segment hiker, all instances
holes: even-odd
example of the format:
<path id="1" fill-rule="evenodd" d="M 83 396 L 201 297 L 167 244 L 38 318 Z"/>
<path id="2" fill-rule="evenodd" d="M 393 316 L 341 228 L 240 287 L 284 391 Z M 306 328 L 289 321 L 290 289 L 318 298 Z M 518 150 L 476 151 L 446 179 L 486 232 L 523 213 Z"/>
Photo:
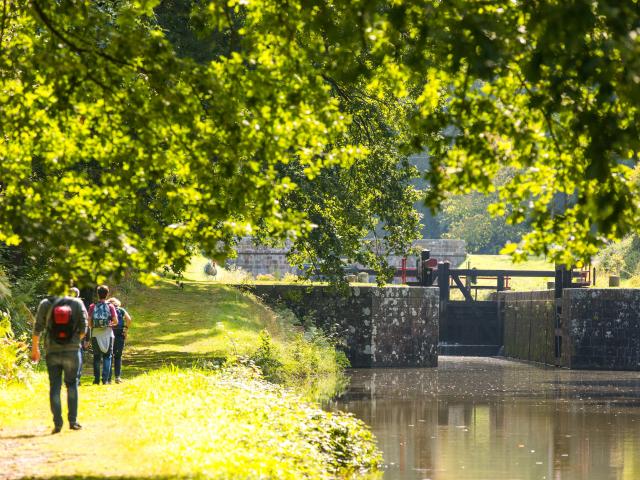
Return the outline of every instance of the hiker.
<path id="1" fill-rule="evenodd" d="M 113 367 L 109 375 L 109 383 L 111 380 L 113 371 L 115 370 L 115 383 L 122 383 L 121 374 L 122 356 L 128 331 L 132 320 L 130 314 L 123 308 L 119 299 L 113 297 L 106 300 L 115 306 L 118 318 L 118 322 L 117 326 L 113 327 L 114 336 L 113 357 Z"/>
<path id="2" fill-rule="evenodd" d="M 114 334 L 112 328 L 118 324 L 117 313 L 114 306 L 106 301 L 110 289 L 105 285 L 97 286 L 98 302 L 90 305 L 89 312 L 89 326 L 91 329 L 91 337 L 93 356 L 94 383 L 99 385 L 101 378 L 104 385 L 110 383 L 109 376 L 111 368 L 112 359 Z M 102 363 L 102 376 L 100 375 L 101 365 Z"/>
<path id="3" fill-rule="evenodd" d="M 80 366 L 78 372 L 78 386 L 82 385 L 81 384 L 81 380 L 84 361 L 84 353 L 87 348 L 87 342 L 88 326 L 83 337 L 81 340 L 81 357 Z M 80 296 L 80 290 L 75 287 L 70 287 L 68 296 L 72 298 L 76 298 L 81 301 Z M 82 302 L 82 303 L 84 307 L 84 302 Z"/>
<path id="4" fill-rule="evenodd" d="M 78 379 L 82 360 L 81 355 L 80 344 L 85 334 L 87 326 L 87 312 L 81 300 L 71 297 L 48 297 L 41 301 L 38 307 L 32 338 L 31 360 L 35 362 L 39 361 L 41 357 L 39 347 L 40 334 L 45 331 L 45 345 L 46 353 L 45 357 L 49 379 L 50 389 L 50 406 L 53 416 L 54 427 L 51 434 L 59 433 L 63 425 L 61 399 L 61 388 L 64 374 L 64 380 L 67 390 L 68 420 L 70 430 L 81 430 L 81 425 L 77 422 L 78 404 Z"/>

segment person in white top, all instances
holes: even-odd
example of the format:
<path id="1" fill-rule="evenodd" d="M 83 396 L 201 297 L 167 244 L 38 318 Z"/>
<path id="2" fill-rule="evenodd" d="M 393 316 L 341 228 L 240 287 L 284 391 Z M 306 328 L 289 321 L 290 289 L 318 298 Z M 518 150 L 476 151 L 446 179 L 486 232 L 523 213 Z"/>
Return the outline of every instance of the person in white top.
<path id="1" fill-rule="evenodd" d="M 118 323 L 117 313 L 114 305 L 106 301 L 110 289 L 105 285 L 97 286 L 97 292 L 99 300 L 95 304 L 91 304 L 89 308 L 89 326 L 91 329 L 91 336 L 93 355 L 94 384 L 100 384 L 101 378 L 104 385 L 110 383 L 109 379 L 111 368 L 114 336 L 113 329 Z M 100 375 L 101 370 L 102 365 L 102 375 Z"/>

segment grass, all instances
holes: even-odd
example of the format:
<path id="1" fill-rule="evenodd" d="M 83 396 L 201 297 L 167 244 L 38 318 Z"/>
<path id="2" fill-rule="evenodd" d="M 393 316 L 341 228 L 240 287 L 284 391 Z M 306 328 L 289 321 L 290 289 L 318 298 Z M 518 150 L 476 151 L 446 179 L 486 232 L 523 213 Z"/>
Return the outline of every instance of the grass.
<path id="1" fill-rule="evenodd" d="M 531 258 L 524 262 L 514 264 L 509 255 L 495 255 L 469 254 L 459 268 L 469 268 L 503 270 L 541 270 L 554 271 L 554 264 L 548 262 L 543 258 Z M 554 275 L 547 277 L 511 277 L 509 280 L 509 285 L 513 291 L 538 290 L 543 290 L 547 289 L 547 282 L 554 281 Z M 496 285 L 496 279 L 484 279 L 480 278 L 477 285 Z M 462 294 L 456 289 L 451 289 L 451 295 L 453 299 L 463 299 Z M 491 291 L 485 290 L 486 291 L 478 290 L 478 299 L 482 299 L 488 297 Z"/>
<path id="2" fill-rule="evenodd" d="M 195 358 L 226 358 L 232 355 L 248 355 L 258 347 L 260 330 L 267 328 L 280 339 L 285 340 L 285 335 L 274 313 L 255 299 L 231 286 L 186 282 L 182 289 L 168 282 L 161 282 L 153 287 L 138 287 L 125 292 L 118 292 L 124 305 L 130 312 L 134 320 L 129 341 L 130 345 L 129 352 L 133 359 L 142 354 L 144 366 L 154 367 L 161 363 L 183 364 L 184 360 L 191 361 Z"/>
<path id="3" fill-rule="evenodd" d="M 326 413 L 281 387 L 261 381 L 250 369 L 242 368 L 227 371 L 181 370 L 173 368 L 164 368 L 137 377 L 122 385 L 80 387 L 81 415 L 85 428 L 77 433 L 66 429 L 59 435 L 51 436 L 43 420 L 49 416 L 45 380 L 42 375 L 30 389 L 16 385 L 5 388 L 0 395 L 0 416 L 6 421 L 0 429 L 0 442 L 6 453 L 0 461 L 0 470 L 11 477 L 79 478 L 88 477 L 165 478 L 276 479 L 331 478 L 339 474 L 346 477 L 357 475 L 380 462 L 370 434 L 362 423 L 349 416 Z"/>
<path id="4" fill-rule="evenodd" d="M 379 457 L 368 429 L 351 417 L 326 413 L 305 399 L 321 394 L 311 388 L 333 390 L 341 372 L 340 358 L 322 336 L 305 335 L 288 314 L 273 312 L 250 295 L 228 286 L 187 281 L 183 290 L 166 280 L 153 287 L 134 287 L 115 292 L 134 317 L 123 367 L 123 385 L 89 386 L 91 376 L 87 371 L 80 392 L 79 420 L 85 427 L 83 431 L 48 435 L 51 428 L 46 375 L 40 370 L 29 384 L 4 384 L 0 390 L 0 472 L 14 479 L 35 476 L 47 478 L 102 478 L 107 476 L 129 478 L 272 478 L 276 479 L 325 478 L 363 474 L 378 465 Z M 252 362 L 265 367 L 269 376 L 285 386 L 269 383 L 257 374 Z"/>
<path id="5" fill-rule="evenodd" d="M 169 364 L 185 367 L 205 361 L 219 363 L 240 358 L 255 358 L 258 353 L 261 359 L 280 366 L 277 370 L 270 368 L 268 378 L 292 387 L 299 386 L 307 393 L 321 397 L 329 395 L 343 382 L 342 369 L 345 359 L 321 334 L 311 335 L 295 324 L 295 319 L 287 312 L 275 312 L 264 305 L 254 296 L 231 286 L 207 282 L 185 282 L 182 289 L 168 281 L 163 281 L 152 287 L 135 287 L 115 292 L 134 318 L 125 354 L 126 375 L 137 374 Z M 269 342 L 270 358 L 264 358 L 264 342 Z"/>

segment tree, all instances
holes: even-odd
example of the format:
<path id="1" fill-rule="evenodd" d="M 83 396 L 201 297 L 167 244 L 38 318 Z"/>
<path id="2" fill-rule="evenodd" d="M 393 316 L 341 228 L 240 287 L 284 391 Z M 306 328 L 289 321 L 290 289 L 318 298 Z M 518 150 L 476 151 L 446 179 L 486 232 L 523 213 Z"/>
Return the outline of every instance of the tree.
<path id="1" fill-rule="evenodd" d="M 420 237 L 421 217 L 414 206 L 421 194 L 410 182 L 418 176 L 418 171 L 409 164 L 406 153 L 408 124 L 406 120 L 407 113 L 414 104 L 409 101 L 400 102 L 390 93 L 380 98 L 369 96 L 365 88 L 357 85 L 340 85 L 332 80 L 334 91 L 339 98 L 341 109 L 351 116 L 352 122 L 340 142 L 345 144 L 355 144 L 365 146 L 368 153 L 351 164 L 349 168 L 334 167 L 323 170 L 314 180 L 307 179 L 296 161 L 282 168 L 284 173 L 299 186 L 283 197 L 283 204 L 297 211 L 305 211 L 314 227 L 309 233 L 296 239 L 292 246 L 290 261 L 302 268 L 310 262 L 313 266 L 312 273 L 320 273 L 331 278 L 342 278 L 344 274 L 344 260 L 350 263 L 359 263 L 373 268 L 380 284 L 391 279 L 396 267 L 387 264 L 388 255 L 406 255 L 415 239 Z"/>
<path id="2" fill-rule="evenodd" d="M 194 243 L 210 253 L 229 248 L 231 236 L 251 232 L 251 226 L 266 218 L 273 235 L 300 232 L 309 227 L 301 213 L 280 208 L 277 198 L 294 186 L 277 172 L 276 165 L 295 157 L 310 178 L 329 165 L 347 165 L 362 153 L 352 146 L 331 147 L 324 142 L 346 129 L 339 109 L 321 78 L 308 74 L 300 66 L 298 48 L 279 41 L 280 49 L 267 44 L 274 36 L 255 37 L 246 43 L 244 59 L 234 53 L 204 65 L 178 55 L 152 19 L 154 2 L 99 2 L 70 0 L 58 3 L 4 1 L 0 26 L 0 100 L 4 106 L 0 127 L 0 240 L 9 246 L 21 244 L 28 256 L 48 252 L 55 284 L 59 290 L 70 278 L 97 280 L 133 267 L 147 273 L 164 264 L 185 262 Z"/>
<path id="3" fill-rule="evenodd" d="M 326 168 L 347 167 L 368 154 L 368 146 L 351 143 L 351 114 L 333 93 L 331 84 L 353 85 L 375 98 L 395 98 L 410 103 L 403 154 L 427 148 L 431 158 L 427 203 L 436 209 L 448 194 L 487 191 L 502 165 L 521 172 L 501 188 L 494 214 L 507 214 L 515 224 L 528 218 L 534 229 L 512 253 L 545 253 L 568 264 L 590 256 L 606 239 L 619 237 L 639 228 L 638 189 L 630 180 L 629 166 L 637 162 L 640 88 L 639 7 L 633 1 L 470 1 L 450 0 L 277 2 L 273 0 L 198 2 L 191 17 L 202 38 L 223 37 L 227 43 L 212 62 L 199 63 L 178 53 L 152 16 L 156 1 L 62 0 L 58 2 L 3 0 L 0 12 L 0 184 L 0 241 L 55 253 L 52 265 L 59 286 L 70 277 L 117 273 L 132 265 L 146 272 L 161 264 L 185 262 L 191 244 L 212 252 L 227 248 L 229 238 L 264 224 L 270 236 L 293 237 L 312 230 L 312 221 L 283 200 L 298 186 L 283 173 L 287 164 L 299 162 L 305 179 L 311 180 Z M 558 191 L 570 200 L 563 215 L 551 208 Z"/>
<path id="4" fill-rule="evenodd" d="M 410 182 L 420 174 L 407 161 L 407 153 L 416 148 L 408 144 L 412 137 L 408 133 L 408 118 L 416 103 L 407 97 L 401 101 L 391 92 L 380 87 L 374 96 L 363 77 L 356 81 L 342 82 L 333 78 L 320 67 L 321 57 L 312 60 L 344 115 L 352 120 L 343 133 L 329 140 L 329 144 L 342 146 L 357 145 L 365 147 L 367 153 L 357 158 L 346 168 L 341 165 L 324 168 L 311 178 L 305 172 L 304 165 L 294 157 L 278 166 L 278 175 L 296 185 L 279 199 L 283 209 L 305 213 L 313 228 L 292 239 L 290 261 L 303 269 L 312 264 L 309 273 L 319 273 L 333 279 L 341 279 L 344 275 L 344 261 L 361 263 L 375 269 L 379 280 L 388 279 L 392 272 L 385 261 L 389 254 L 405 254 L 419 234 L 420 218 L 414 207 L 420 195 Z M 231 49 L 243 56 L 242 45 L 231 41 L 233 34 L 216 31 L 207 36 L 196 36 L 198 22 L 190 15 L 194 2 L 190 0 L 172 0 L 161 3 L 155 11 L 169 39 L 181 56 L 189 57 L 201 63 L 212 61 Z M 272 235 L 269 219 L 258 225 L 254 240 L 264 243 L 278 243 L 279 239 Z M 237 29 L 242 26 L 242 20 L 238 20 Z"/>
<path id="5" fill-rule="evenodd" d="M 526 224 L 512 225 L 508 224 L 504 216 L 490 216 L 488 207 L 498 201 L 497 191 L 487 194 L 483 194 L 476 192 L 450 196 L 443 202 L 439 219 L 444 230 L 446 238 L 460 238 L 465 240 L 469 253 L 497 253 L 509 242 L 518 242 L 520 238 L 527 230 Z M 498 189 L 513 178 L 516 172 L 503 168 L 494 179 L 494 188 Z"/>

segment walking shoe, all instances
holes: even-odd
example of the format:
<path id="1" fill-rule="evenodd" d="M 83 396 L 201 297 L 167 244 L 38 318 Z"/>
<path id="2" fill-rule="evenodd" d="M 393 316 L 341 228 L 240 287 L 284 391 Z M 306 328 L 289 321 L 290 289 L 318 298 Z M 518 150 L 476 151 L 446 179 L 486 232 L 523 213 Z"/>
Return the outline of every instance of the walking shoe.
<path id="1" fill-rule="evenodd" d="M 82 427 L 79 423 L 75 422 L 76 423 L 71 423 L 69 427 L 72 430 L 81 430 L 82 428 Z"/>
<path id="2" fill-rule="evenodd" d="M 99 381 L 95 381 L 94 379 L 93 384 L 94 385 L 100 385 L 100 382 Z"/>
<path id="3" fill-rule="evenodd" d="M 122 381 L 121 377 L 116 377 L 115 382 L 117 384 L 123 383 L 122 382 Z"/>
<path id="4" fill-rule="evenodd" d="M 52 435 L 60 432 L 62 428 L 62 426 L 54 426 L 53 430 L 51 432 Z"/>

